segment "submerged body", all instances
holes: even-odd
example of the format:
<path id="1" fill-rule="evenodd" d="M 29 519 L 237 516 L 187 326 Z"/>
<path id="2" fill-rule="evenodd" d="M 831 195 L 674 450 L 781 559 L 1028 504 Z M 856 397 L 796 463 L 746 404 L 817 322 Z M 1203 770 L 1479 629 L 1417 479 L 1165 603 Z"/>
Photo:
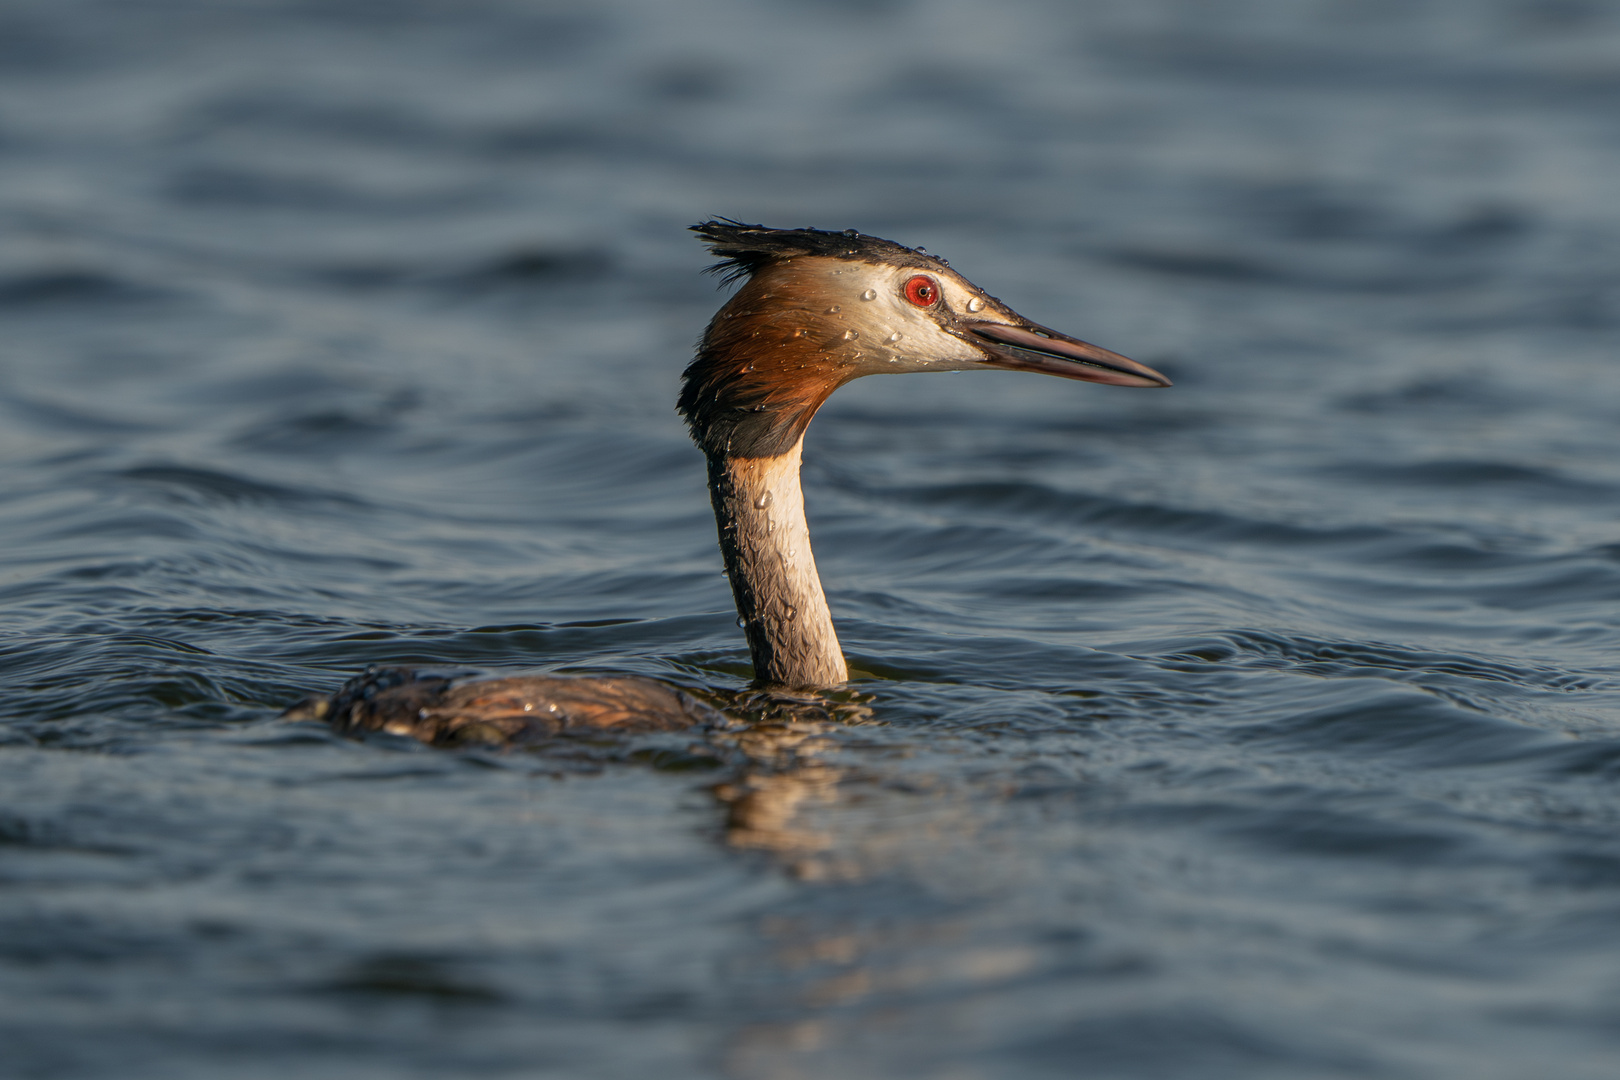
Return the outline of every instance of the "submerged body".
<path id="1" fill-rule="evenodd" d="M 746 282 L 712 319 L 684 376 L 678 408 L 708 460 L 708 479 L 725 565 L 760 687 L 821 690 L 847 682 L 848 674 L 811 550 L 799 482 L 804 432 L 820 405 L 840 386 L 862 375 L 1001 368 L 1122 386 L 1161 387 L 1170 381 L 1143 364 L 1030 322 L 955 272 L 942 260 L 876 237 L 809 229 L 777 230 L 715 220 L 693 228 L 722 260 L 714 269 Z M 719 715 L 680 691 L 640 678 L 536 677 L 462 680 L 395 669 L 369 672 L 327 699 L 313 699 L 290 713 L 325 720 L 344 732 L 386 730 L 435 743 L 537 741 L 571 730 L 624 731 L 674 730 L 705 722 Z"/>
<path id="2" fill-rule="evenodd" d="M 330 698 L 312 698 L 284 714 L 290 719 L 323 720 L 341 734 L 376 732 L 412 737 L 433 745 L 519 744 L 584 733 L 638 733 L 686 729 L 698 725 L 724 724 L 725 716 L 680 690 L 649 679 L 631 676 L 597 677 L 535 676 L 457 678 L 449 675 L 395 668 L 370 670 L 347 683 Z"/>

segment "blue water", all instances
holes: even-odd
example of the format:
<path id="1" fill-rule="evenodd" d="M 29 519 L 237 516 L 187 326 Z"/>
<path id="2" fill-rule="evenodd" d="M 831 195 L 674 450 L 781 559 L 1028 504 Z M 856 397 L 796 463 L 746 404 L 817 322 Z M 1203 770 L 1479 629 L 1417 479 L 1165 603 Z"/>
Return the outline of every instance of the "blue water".
<path id="1" fill-rule="evenodd" d="M 0 1068 L 16 1078 L 936 1078 L 940 1080 L 1614 1077 L 1620 1070 L 1620 257 L 1620 10 L 1579 0 L 811 2 L 9 0 L 0 9 Z M 715 213 L 785 227 L 856 228 L 933 251 L 1028 317 L 1141 359 L 1177 382 L 1150 394 L 1005 373 L 865 380 L 839 392 L 810 429 L 804 474 L 809 516 L 834 615 L 859 680 L 825 718 L 762 723 L 708 759 L 667 746 L 614 761 L 346 741 L 276 714 L 373 663 L 647 673 L 720 697 L 746 687 L 750 669 L 716 550 L 701 461 L 672 410 L 678 375 L 721 296 L 685 226 Z"/>

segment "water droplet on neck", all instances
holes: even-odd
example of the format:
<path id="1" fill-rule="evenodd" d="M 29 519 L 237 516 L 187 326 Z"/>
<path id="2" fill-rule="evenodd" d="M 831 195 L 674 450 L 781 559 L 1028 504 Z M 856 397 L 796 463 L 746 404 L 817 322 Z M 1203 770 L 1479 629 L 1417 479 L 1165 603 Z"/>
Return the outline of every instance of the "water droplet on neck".
<path id="1" fill-rule="evenodd" d="M 770 506 L 773 500 L 773 496 L 771 490 L 766 490 L 754 500 L 753 506 L 757 509 L 764 509 Z"/>
<path id="2" fill-rule="evenodd" d="M 838 305 L 833 305 L 826 309 L 826 314 L 835 314 L 841 312 L 841 307 Z"/>
<path id="3" fill-rule="evenodd" d="M 745 628 L 747 624 L 747 620 L 740 616 L 735 621 L 737 626 L 740 628 Z"/>
<path id="4" fill-rule="evenodd" d="M 869 288 L 862 293 L 860 297 L 863 301 L 871 301 L 876 299 L 877 294 L 875 290 Z"/>
<path id="5" fill-rule="evenodd" d="M 785 613 L 785 619 L 789 622 L 793 621 L 796 617 L 797 613 L 797 609 L 792 606 L 787 606 Z"/>
<path id="6" fill-rule="evenodd" d="M 966 307 L 968 311 L 976 313 L 982 310 L 985 306 L 985 301 L 979 297 L 973 297 L 968 300 Z"/>
<path id="7" fill-rule="evenodd" d="M 903 333 L 896 331 L 889 336 L 886 340 L 887 343 L 892 344 L 899 342 L 904 337 Z"/>
<path id="8" fill-rule="evenodd" d="M 847 340 L 853 340 L 859 338 L 859 331 L 852 329 L 847 329 L 843 336 Z"/>

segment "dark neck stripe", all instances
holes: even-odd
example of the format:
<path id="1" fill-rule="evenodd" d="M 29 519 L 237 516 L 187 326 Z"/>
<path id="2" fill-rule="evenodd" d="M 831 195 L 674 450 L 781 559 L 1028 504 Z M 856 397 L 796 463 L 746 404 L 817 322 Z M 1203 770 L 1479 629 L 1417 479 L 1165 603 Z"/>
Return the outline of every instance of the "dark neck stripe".
<path id="1" fill-rule="evenodd" d="M 768 402 L 762 388 L 737 385 L 722 378 L 714 378 L 716 363 L 702 353 L 683 373 L 683 386 L 676 410 L 686 419 L 693 438 L 709 457 L 776 457 L 789 451 L 803 436 L 808 425 L 829 391 L 790 401 Z"/>

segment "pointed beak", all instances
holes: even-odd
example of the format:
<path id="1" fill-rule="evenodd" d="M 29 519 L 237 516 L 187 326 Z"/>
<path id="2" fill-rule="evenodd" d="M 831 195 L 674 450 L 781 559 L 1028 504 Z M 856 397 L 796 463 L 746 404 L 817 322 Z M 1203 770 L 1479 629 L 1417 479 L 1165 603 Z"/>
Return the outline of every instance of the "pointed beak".
<path id="1" fill-rule="evenodd" d="M 1168 378 L 1151 368 L 1113 352 L 1027 321 L 1017 326 L 1000 323 L 963 321 L 960 325 L 970 340 L 989 354 L 986 363 L 1008 369 L 1039 372 L 1067 378 L 1119 386 L 1159 388 L 1173 385 Z"/>

